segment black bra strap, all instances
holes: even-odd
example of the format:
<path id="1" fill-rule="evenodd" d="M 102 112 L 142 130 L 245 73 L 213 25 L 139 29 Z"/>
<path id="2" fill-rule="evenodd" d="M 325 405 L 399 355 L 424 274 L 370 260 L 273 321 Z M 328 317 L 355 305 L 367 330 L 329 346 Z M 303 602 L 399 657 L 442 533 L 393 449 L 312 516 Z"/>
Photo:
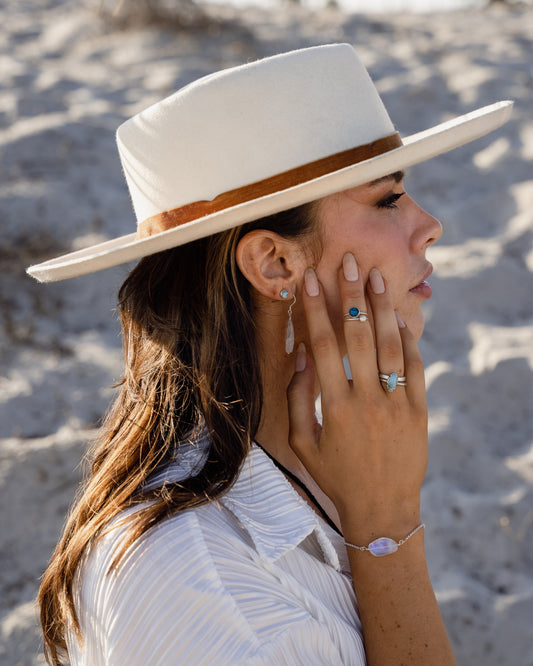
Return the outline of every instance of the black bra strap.
<path id="1" fill-rule="evenodd" d="M 290 479 L 305 492 L 324 520 L 335 532 L 341 536 L 343 535 L 313 495 L 301 480 L 286 468 L 269 453 L 260 443 L 255 440 L 255 442 L 271 460 L 281 472 L 285 474 Z"/>

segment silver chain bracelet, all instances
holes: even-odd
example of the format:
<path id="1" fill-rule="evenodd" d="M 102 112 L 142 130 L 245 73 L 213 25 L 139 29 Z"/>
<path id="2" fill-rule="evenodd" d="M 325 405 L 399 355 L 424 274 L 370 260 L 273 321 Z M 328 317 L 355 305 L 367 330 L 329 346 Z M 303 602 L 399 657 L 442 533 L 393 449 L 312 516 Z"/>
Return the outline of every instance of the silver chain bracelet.
<path id="1" fill-rule="evenodd" d="M 425 523 L 421 523 L 404 538 L 397 542 L 390 538 L 386 537 L 380 537 L 371 542 L 368 546 L 359 546 L 345 541 L 345 545 L 351 548 L 361 551 L 369 551 L 374 557 L 382 557 L 396 552 L 399 546 L 403 545 L 406 542 L 417 532 L 425 527 Z"/>

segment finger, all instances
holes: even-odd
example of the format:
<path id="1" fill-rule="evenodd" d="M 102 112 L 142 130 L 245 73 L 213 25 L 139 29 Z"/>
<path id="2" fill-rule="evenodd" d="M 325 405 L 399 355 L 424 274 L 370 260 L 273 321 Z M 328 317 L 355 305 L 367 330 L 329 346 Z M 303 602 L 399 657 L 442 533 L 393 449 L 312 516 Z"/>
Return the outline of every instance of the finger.
<path id="1" fill-rule="evenodd" d="M 306 468 L 312 455 L 316 453 L 316 448 L 320 427 L 316 420 L 315 409 L 315 374 L 312 359 L 306 353 L 305 347 L 302 342 L 297 352 L 296 363 L 296 370 L 288 387 L 287 392 L 289 419 L 289 444 Z"/>
<path id="2" fill-rule="evenodd" d="M 370 377 L 374 383 L 377 372 L 374 337 L 371 324 L 372 311 L 365 297 L 364 283 L 360 275 L 355 258 L 352 253 L 346 253 L 338 276 L 341 295 L 345 316 L 344 323 L 344 333 L 347 351 L 355 387 L 367 386 Z M 351 315 L 350 319 L 346 315 Z"/>
<path id="3" fill-rule="evenodd" d="M 330 321 L 323 291 L 316 276 L 315 270 L 308 268 L 304 275 L 304 288 L 302 292 L 303 303 L 305 311 L 314 363 L 320 384 L 323 399 L 327 401 L 334 401 L 341 398 L 348 389 L 348 385 L 335 333 Z"/>
<path id="4" fill-rule="evenodd" d="M 405 365 L 402 342 L 399 331 L 398 322 L 393 307 L 391 295 L 382 276 L 378 269 L 374 268 L 369 273 L 369 295 L 372 306 L 376 339 L 377 361 L 379 372 L 389 375 L 396 372 L 400 376 L 404 375 Z"/>
<path id="5" fill-rule="evenodd" d="M 399 331 L 402 342 L 405 367 L 406 384 L 405 391 L 411 403 L 425 412 L 427 410 L 426 401 L 424 366 L 417 342 L 414 336 L 399 317 Z"/>

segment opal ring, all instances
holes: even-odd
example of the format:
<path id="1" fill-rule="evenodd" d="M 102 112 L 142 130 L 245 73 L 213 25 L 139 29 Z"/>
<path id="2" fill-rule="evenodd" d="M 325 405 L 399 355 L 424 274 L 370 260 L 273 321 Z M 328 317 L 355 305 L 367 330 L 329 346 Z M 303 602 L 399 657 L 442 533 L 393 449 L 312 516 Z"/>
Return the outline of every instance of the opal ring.
<path id="1" fill-rule="evenodd" d="M 396 373 L 387 374 L 383 373 L 379 373 L 379 378 L 381 382 L 385 384 L 385 387 L 388 392 L 392 392 L 399 386 L 406 386 L 406 376 L 400 376 Z"/>
<path id="2" fill-rule="evenodd" d="M 344 321 L 357 321 L 364 322 L 368 320 L 368 313 L 363 312 L 358 308 L 354 306 L 349 309 L 348 313 L 344 314 Z"/>

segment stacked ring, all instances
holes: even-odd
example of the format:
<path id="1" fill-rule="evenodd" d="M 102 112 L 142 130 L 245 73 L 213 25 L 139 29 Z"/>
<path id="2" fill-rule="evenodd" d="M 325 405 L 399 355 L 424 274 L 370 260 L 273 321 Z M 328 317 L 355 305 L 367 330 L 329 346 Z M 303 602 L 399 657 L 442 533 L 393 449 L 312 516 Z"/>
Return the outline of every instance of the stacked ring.
<path id="1" fill-rule="evenodd" d="M 357 321 L 364 322 L 368 320 L 368 313 L 363 312 L 358 308 L 354 306 L 349 309 L 348 313 L 344 314 L 344 321 Z"/>
<path id="2" fill-rule="evenodd" d="M 379 373 L 379 378 L 382 383 L 384 383 L 386 388 L 388 392 L 392 392 L 399 386 L 406 386 L 406 376 L 398 376 L 398 374 L 393 372 L 392 374 Z"/>

